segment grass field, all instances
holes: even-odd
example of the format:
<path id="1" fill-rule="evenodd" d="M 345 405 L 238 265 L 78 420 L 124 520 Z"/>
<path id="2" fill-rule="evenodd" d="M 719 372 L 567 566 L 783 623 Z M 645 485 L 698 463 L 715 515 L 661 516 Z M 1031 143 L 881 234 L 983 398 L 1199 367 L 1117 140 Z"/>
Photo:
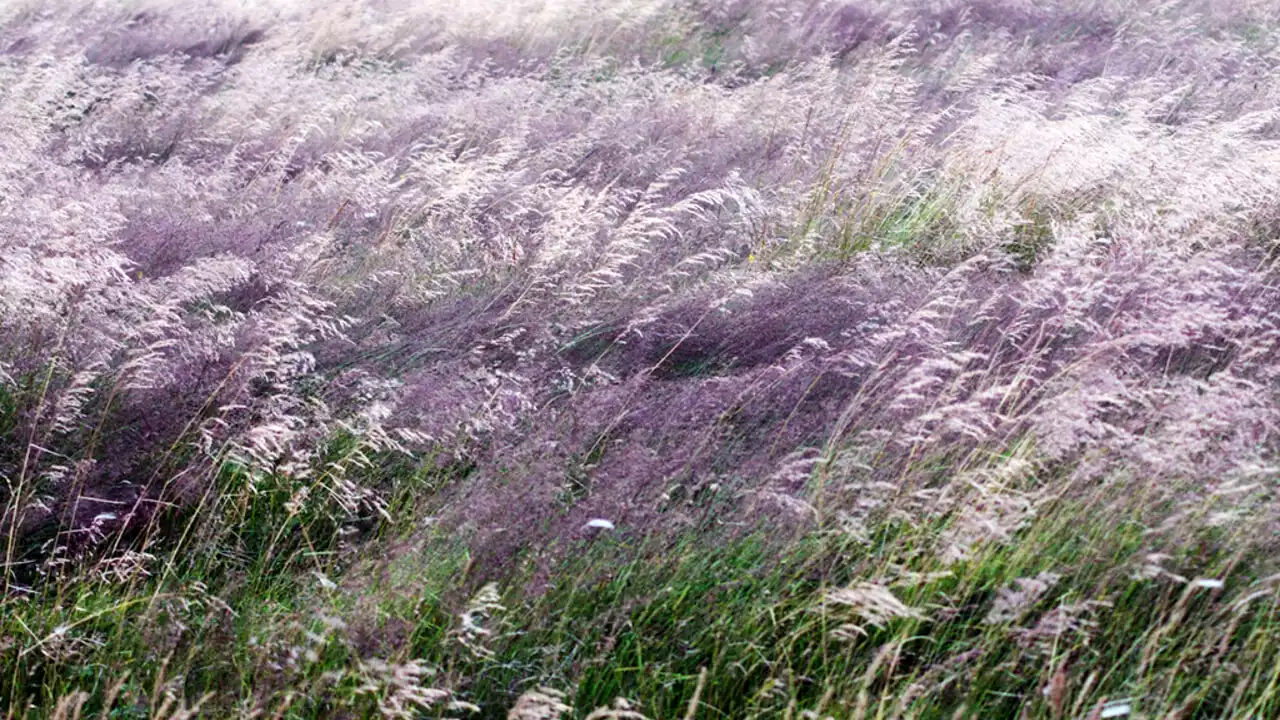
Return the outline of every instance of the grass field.
<path id="1" fill-rule="evenodd" d="M 6 718 L 465 718 L 627 720 L 942 718 L 1152 719 L 1280 718 L 1280 9 L 1265 0 L 471 0 L 461 3 L 408 0 L 0 0 L 0 713 Z"/>

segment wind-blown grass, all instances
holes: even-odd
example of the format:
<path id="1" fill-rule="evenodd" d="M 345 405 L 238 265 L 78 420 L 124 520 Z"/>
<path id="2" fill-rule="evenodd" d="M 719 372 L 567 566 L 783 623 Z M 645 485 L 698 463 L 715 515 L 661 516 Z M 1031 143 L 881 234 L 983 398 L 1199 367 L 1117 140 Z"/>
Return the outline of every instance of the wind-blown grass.
<path id="1" fill-rule="evenodd" d="M 1268 717 L 1278 713 L 1276 507 L 1280 300 L 1276 291 L 1278 42 L 1276 9 L 1264 2 L 836 2 L 657 0 L 618 2 L 49 2 L 0 4 L 0 701 L 10 717 L 813 717 Z"/>

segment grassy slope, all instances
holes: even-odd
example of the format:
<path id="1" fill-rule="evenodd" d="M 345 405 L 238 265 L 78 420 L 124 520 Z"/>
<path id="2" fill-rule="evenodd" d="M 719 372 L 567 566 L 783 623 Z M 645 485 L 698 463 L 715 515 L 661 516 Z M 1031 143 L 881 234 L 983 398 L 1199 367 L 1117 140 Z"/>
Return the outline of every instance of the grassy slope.
<path id="1" fill-rule="evenodd" d="M 496 556 L 480 553 L 482 534 L 466 523 L 472 483 L 521 483 L 519 457 L 509 481 L 495 480 L 500 465 L 438 449 L 398 452 L 383 442 L 329 426 L 304 472 L 290 471 L 232 452 L 216 453 L 205 483 L 153 517 L 141 534 L 122 530 L 84 558 L 42 558 L 46 535 L 9 533 L 10 557 L 41 557 L 39 578 L 13 574 L 23 591 L 6 600 L 0 619 L 0 694 L 14 717 L 231 717 L 557 717 L 560 710 L 533 710 L 532 688 L 574 717 L 714 718 L 1088 717 L 1206 718 L 1280 715 L 1280 633 L 1273 545 L 1256 523 L 1204 522 L 1222 498 L 1181 504 L 1144 482 L 1076 482 L 1071 461 L 1037 461 L 1032 471 L 945 503 L 943 489 L 975 468 L 1000 468 L 1035 447 L 1030 435 L 1006 435 L 976 448 L 961 443 L 883 463 L 900 483 L 855 530 L 844 515 L 873 485 L 836 490 L 858 472 L 833 470 L 844 452 L 863 457 L 854 436 L 824 433 L 823 462 L 805 466 L 795 500 L 806 519 L 743 512 L 739 488 L 700 486 L 652 513 L 653 526 L 625 526 L 588 537 L 577 529 L 598 468 L 608 468 L 616 420 L 568 456 L 550 455 L 551 475 L 565 480 L 546 512 L 524 527 L 517 511 L 505 531 L 523 534 Z M 839 190 L 833 173 L 822 171 L 791 218 L 790 245 L 754 250 L 741 266 L 838 263 L 838 274 L 864 254 L 908 246 L 911 265 L 949 267 L 965 254 L 951 187 L 885 203 Z M 1045 209 L 1032 197 L 996 244 L 1016 273 L 1034 273 L 1061 226 L 1076 220 L 1075 198 Z M 33 443 L 21 424 L 51 383 L 54 365 L 14 377 L 15 393 L 0 385 L 0 433 L 16 465 Z M 693 386 L 724 370 L 715 352 L 673 356 L 678 342 L 642 358 L 669 381 Z M 662 67 L 713 66 L 726 54 L 724 32 L 662 38 Z M 765 431 L 710 436 L 727 446 L 782 436 L 821 374 L 792 403 L 752 417 Z M 197 452 L 176 441 L 147 459 L 156 476 L 196 465 Z M 401 375 L 428 361 L 374 346 Z M 1001 503 L 1026 502 L 1015 521 L 1002 524 Z M 821 247 L 810 256 L 794 248 L 816 237 Z M 719 462 L 756 457 L 726 448 Z M 605 342 L 591 356 L 626 353 Z M 1203 357 L 1176 358 L 1195 371 Z M 110 427 L 111 401 L 97 422 Z M 375 364 L 364 354 L 344 362 Z M 782 69 L 766 63 L 762 78 Z"/>

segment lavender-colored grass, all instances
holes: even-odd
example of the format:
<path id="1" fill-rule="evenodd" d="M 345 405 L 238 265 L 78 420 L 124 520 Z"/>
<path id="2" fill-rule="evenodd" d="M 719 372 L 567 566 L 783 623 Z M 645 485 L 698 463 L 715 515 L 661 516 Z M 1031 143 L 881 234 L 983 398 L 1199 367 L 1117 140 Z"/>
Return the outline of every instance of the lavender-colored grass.
<path id="1" fill-rule="evenodd" d="M 0 4 L 0 538 L 5 549 L 2 603 L 60 577 L 70 558 L 87 568 L 169 541 L 183 512 L 208 513 L 216 480 L 229 465 L 288 480 L 298 503 L 319 502 L 352 528 L 385 509 L 388 485 L 354 476 L 316 478 L 334 436 L 356 436 L 369 449 L 471 470 L 430 500 L 435 521 L 470 544 L 482 577 L 498 577 L 529 547 L 562 548 L 589 535 L 588 520 L 608 519 L 622 536 L 653 537 L 707 526 L 867 533 L 886 519 L 952 522 L 934 552 L 964 559 L 982 542 L 1010 542 L 1046 499 L 1107 496 L 1112 506 L 1142 505 L 1153 547 L 1205 527 L 1231 527 L 1265 555 L 1275 546 L 1280 310 L 1274 259 L 1280 177 L 1276 11 L 1269 2 L 633 0 L 626 2 L 44 2 Z"/>

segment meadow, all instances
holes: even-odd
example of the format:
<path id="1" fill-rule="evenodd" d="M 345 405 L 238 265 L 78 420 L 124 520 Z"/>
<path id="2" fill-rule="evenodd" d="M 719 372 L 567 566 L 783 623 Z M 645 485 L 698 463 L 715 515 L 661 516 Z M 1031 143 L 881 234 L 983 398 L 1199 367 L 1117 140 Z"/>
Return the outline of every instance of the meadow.
<path id="1" fill-rule="evenodd" d="M 13 719 L 426 718 L 533 720 L 1280 718 L 1280 6 L 1254 0 L 0 0 L 0 716 Z"/>

